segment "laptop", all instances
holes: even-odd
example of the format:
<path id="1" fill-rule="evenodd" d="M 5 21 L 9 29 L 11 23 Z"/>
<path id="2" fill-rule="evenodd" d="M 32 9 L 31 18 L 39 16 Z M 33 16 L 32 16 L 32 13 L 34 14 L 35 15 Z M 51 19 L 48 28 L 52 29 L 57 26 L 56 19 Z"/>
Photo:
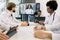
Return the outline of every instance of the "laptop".
<path id="1" fill-rule="evenodd" d="M 45 21 L 45 17 L 35 17 L 36 20 L 41 21 Z"/>

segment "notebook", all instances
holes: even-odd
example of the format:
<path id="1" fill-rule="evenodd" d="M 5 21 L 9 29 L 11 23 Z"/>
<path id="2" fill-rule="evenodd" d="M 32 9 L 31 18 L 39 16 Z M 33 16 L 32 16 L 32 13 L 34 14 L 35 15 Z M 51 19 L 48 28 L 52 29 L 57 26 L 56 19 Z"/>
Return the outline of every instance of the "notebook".
<path id="1" fill-rule="evenodd" d="M 6 35 L 10 36 L 9 37 L 9 38 L 13 36 L 13 35 L 17 33 L 16 28 L 18 27 L 12 27 L 14 28 L 10 28 L 10 29 L 7 33 Z"/>

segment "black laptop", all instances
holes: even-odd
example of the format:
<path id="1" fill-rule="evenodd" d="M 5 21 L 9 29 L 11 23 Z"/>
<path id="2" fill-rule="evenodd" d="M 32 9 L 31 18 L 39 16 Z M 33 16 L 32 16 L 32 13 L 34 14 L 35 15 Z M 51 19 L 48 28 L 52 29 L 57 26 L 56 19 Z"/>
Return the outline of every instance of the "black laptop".
<path id="1" fill-rule="evenodd" d="M 35 17 L 36 20 L 41 21 L 45 21 L 45 17 Z"/>

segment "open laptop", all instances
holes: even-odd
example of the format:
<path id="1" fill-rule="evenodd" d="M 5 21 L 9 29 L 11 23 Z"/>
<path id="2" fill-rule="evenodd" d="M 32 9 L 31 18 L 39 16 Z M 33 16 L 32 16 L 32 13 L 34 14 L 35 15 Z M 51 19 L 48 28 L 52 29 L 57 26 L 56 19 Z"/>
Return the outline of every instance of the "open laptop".
<path id="1" fill-rule="evenodd" d="M 45 21 L 45 17 L 35 17 L 36 20 L 41 21 Z"/>

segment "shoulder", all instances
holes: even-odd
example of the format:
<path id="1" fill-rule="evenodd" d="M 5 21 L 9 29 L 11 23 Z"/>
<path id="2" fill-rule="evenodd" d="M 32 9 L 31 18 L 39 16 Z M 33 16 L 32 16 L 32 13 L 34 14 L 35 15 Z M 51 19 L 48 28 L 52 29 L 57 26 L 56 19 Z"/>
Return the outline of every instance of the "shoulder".
<path id="1" fill-rule="evenodd" d="M 3 12 L 2 12 L 0 16 L 3 17 L 7 17 L 8 15 L 9 14 L 5 11 Z"/>
<path id="2" fill-rule="evenodd" d="M 5 11 L 0 14 L 3 15 L 4 15 L 8 12 Z"/>

